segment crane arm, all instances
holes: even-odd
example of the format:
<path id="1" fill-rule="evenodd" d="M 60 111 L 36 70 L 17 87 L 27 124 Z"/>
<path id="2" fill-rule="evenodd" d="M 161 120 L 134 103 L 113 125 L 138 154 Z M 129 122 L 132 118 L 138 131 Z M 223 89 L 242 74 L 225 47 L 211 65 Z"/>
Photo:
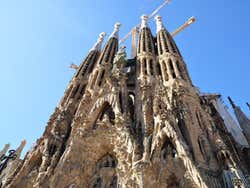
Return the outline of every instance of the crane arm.
<path id="1" fill-rule="evenodd" d="M 165 1 L 150 14 L 149 19 L 150 19 L 156 15 L 163 7 L 171 2 L 171 0 L 163 0 Z M 140 27 L 140 24 L 137 24 L 137 25 L 133 27 L 130 31 L 131 32 L 128 32 L 121 40 L 120 38 L 119 44 L 121 44 L 126 41 L 129 36 L 133 34 L 133 33 L 134 28 Z"/>
<path id="2" fill-rule="evenodd" d="M 192 18 L 189 18 L 187 22 L 186 22 L 181 26 L 173 32 L 171 33 L 172 37 L 173 37 L 189 26 L 195 22 L 196 21 L 195 17 L 190 17 Z"/>
<path id="3" fill-rule="evenodd" d="M 77 70 L 78 70 L 79 67 L 75 64 L 73 63 L 71 63 L 70 68 Z"/>
<path id="4" fill-rule="evenodd" d="M 170 0 L 166 0 L 158 7 L 149 15 L 149 19 L 153 17 L 166 5 L 172 1 Z"/>

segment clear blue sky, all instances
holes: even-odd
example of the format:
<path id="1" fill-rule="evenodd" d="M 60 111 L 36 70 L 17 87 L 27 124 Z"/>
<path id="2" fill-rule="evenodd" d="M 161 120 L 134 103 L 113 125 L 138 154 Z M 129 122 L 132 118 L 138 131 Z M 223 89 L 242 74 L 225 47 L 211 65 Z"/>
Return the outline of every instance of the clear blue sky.
<path id="1" fill-rule="evenodd" d="M 110 34 L 116 21 L 122 22 L 121 35 L 129 31 L 131 27 L 140 21 L 139 17 L 144 13 L 149 13 L 160 4 L 162 0 L 53 0 L 0 0 L 0 79 L 1 83 L 0 102 L 1 106 L 0 110 L 1 124 L 0 149 L 8 141 L 15 147 L 25 138 L 28 142 L 26 150 L 40 137 L 51 114 L 62 96 L 67 85 L 72 76 L 74 71 L 69 68 L 70 63 L 80 64 L 87 52 L 92 46 L 100 32 L 104 31 Z M 220 0 L 191 0 L 187 1 L 179 0 L 172 0 L 171 4 L 164 8 L 160 13 L 163 17 L 165 25 L 171 32 L 191 16 L 198 18 L 196 23 L 175 37 L 177 43 L 187 64 L 193 81 L 202 91 L 220 93 L 225 97 L 229 95 L 249 114 L 245 102 L 250 102 L 249 72 L 250 66 L 250 1 Z M 155 34 L 155 24 L 151 21 L 152 30 Z"/>

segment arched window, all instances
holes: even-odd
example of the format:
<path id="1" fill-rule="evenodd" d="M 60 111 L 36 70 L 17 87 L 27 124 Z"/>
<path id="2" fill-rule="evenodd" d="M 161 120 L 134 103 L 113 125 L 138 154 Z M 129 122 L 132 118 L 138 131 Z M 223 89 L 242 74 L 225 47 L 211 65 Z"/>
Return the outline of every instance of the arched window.
<path id="1" fill-rule="evenodd" d="M 174 69 L 173 64 L 171 59 L 169 59 L 169 64 L 171 73 L 173 78 L 176 78 L 176 75 Z"/>
<path id="2" fill-rule="evenodd" d="M 113 188 L 117 188 L 118 182 L 118 178 L 114 169 L 117 167 L 117 161 L 112 155 L 108 154 L 107 154 L 100 159 L 99 159 L 96 165 L 96 169 L 92 179 L 92 185 L 91 187 L 95 188 L 108 187 Z"/>
<path id="3" fill-rule="evenodd" d="M 172 156 L 170 157 L 175 158 L 177 154 L 176 148 L 175 147 L 169 138 L 166 138 L 165 142 L 164 142 L 162 147 L 161 150 L 161 158 L 164 160 L 168 159 L 167 158 L 167 156 Z"/>
<path id="4" fill-rule="evenodd" d="M 165 76 L 165 81 L 168 81 L 169 80 L 169 76 L 167 70 L 167 66 L 165 60 L 164 62 L 163 60 L 162 65 L 163 70 L 162 71 Z"/>
<path id="5" fill-rule="evenodd" d="M 55 154 L 57 148 L 55 144 L 51 144 L 49 147 L 49 155 L 52 156 Z"/>
<path id="6" fill-rule="evenodd" d="M 78 100 L 81 99 L 85 92 L 86 85 L 83 85 L 80 91 L 80 94 L 78 96 Z"/>
<path id="7" fill-rule="evenodd" d="M 88 73 L 91 73 L 94 68 L 97 58 L 96 59 L 97 55 L 93 55 L 91 59 L 90 64 L 88 71 Z"/>
<path id="8" fill-rule="evenodd" d="M 106 114 L 107 114 L 109 118 L 109 119 L 111 122 L 112 123 L 114 122 L 115 118 L 115 114 L 113 110 L 111 105 L 110 104 L 106 102 L 104 105 L 102 110 L 99 115 L 98 119 L 102 120 L 105 113 Z"/>
<path id="9" fill-rule="evenodd" d="M 167 42 L 168 39 L 165 33 L 166 32 L 161 32 L 162 37 L 162 41 L 164 45 L 166 52 L 169 52 L 169 48 Z"/>
<path id="10" fill-rule="evenodd" d="M 77 84 L 75 88 L 74 87 L 71 95 L 71 98 L 74 98 L 77 93 L 80 86 L 80 84 Z"/>
<path id="11" fill-rule="evenodd" d="M 94 74 L 92 82 L 92 83 L 94 86 L 97 78 L 98 72 L 97 70 Z"/>
<path id="12" fill-rule="evenodd" d="M 160 64 L 161 63 L 157 62 L 157 69 L 158 75 L 162 77 L 162 73 L 161 69 Z"/>
<path id="13" fill-rule="evenodd" d="M 149 65 L 150 69 L 150 73 L 153 77 L 154 74 L 152 73 L 154 72 L 153 67 L 153 61 L 154 60 L 150 59 L 149 63 L 150 67 Z"/>
<path id="14" fill-rule="evenodd" d="M 99 81 L 98 86 L 101 86 L 101 84 L 103 80 L 105 73 L 105 71 L 102 71 L 101 76 Z"/>

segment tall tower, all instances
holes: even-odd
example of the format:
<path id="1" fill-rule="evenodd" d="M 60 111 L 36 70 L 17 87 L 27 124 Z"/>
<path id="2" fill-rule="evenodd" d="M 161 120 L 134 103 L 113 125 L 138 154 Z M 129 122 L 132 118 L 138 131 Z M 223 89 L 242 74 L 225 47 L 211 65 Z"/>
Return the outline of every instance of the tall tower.
<path id="1" fill-rule="evenodd" d="M 250 120 L 244 113 L 240 108 L 238 105 L 237 107 L 229 96 L 228 99 L 233 109 L 237 119 L 242 129 L 244 134 L 247 139 L 248 143 L 250 144 Z"/>
<path id="2" fill-rule="evenodd" d="M 135 59 L 127 59 L 124 47 L 118 48 L 120 22 L 116 23 L 113 31 L 110 35 L 103 49 L 100 48 L 104 37 L 103 33 L 80 66 L 66 90 L 64 96 L 50 119 L 43 135 L 32 150 L 26 154 L 22 164 L 15 173 L 14 179 L 4 184 L 5 187 L 18 188 L 30 188 L 59 187 L 76 188 L 80 187 L 103 188 L 129 187 L 134 188 L 166 187 L 197 188 L 249 187 L 248 177 L 250 169 L 246 166 L 240 154 L 242 152 L 227 130 L 223 119 L 207 97 L 201 97 L 192 83 L 186 65 L 178 48 L 171 35 L 164 26 L 160 16 L 156 16 L 157 31 L 155 37 L 148 24 L 149 16 L 143 15 L 141 19 L 137 52 Z"/>

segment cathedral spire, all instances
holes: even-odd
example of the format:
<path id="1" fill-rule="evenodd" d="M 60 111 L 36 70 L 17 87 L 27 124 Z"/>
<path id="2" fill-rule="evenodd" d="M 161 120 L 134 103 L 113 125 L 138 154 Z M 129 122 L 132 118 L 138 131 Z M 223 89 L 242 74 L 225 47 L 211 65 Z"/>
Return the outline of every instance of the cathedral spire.
<path id="1" fill-rule="evenodd" d="M 98 64 L 108 63 L 112 64 L 115 55 L 118 50 L 118 45 L 119 33 L 119 29 L 121 25 L 118 21 L 117 23 L 115 23 L 113 32 L 111 34 L 102 52 L 98 61 Z"/>
<path id="2" fill-rule="evenodd" d="M 160 73 L 160 75 L 165 83 L 169 81 L 169 80 L 176 79 L 189 81 L 191 84 L 191 80 L 189 77 L 187 69 L 176 44 L 171 35 L 164 26 L 162 21 L 162 17 L 158 15 L 155 18 L 156 22 L 157 38 L 157 49 L 159 57 L 159 64 L 158 68 Z"/>
<path id="3" fill-rule="evenodd" d="M 142 15 L 141 18 L 141 29 L 148 27 L 148 22 L 147 24 L 149 17 L 146 15 Z"/>
<path id="4" fill-rule="evenodd" d="M 99 37 L 97 41 L 91 49 L 90 51 L 95 51 L 93 50 L 101 51 L 102 41 L 103 43 L 104 37 L 107 35 L 105 34 L 107 33 L 103 32 L 99 34 Z"/>
<path id="5" fill-rule="evenodd" d="M 116 54 L 118 50 L 119 41 L 118 43 L 119 37 L 119 29 L 121 25 L 118 21 L 114 26 L 114 29 L 105 45 L 104 49 L 102 51 L 97 63 L 96 69 L 95 69 L 93 74 L 90 80 L 90 84 L 89 84 L 91 88 L 95 88 L 96 86 L 100 87 L 102 84 L 106 74 L 108 73 L 111 68 Z"/>
<path id="6" fill-rule="evenodd" d="M 234 110 L 234 112 L 239 123 L 241 128 L 242 128 L 243 132 L 246 137 L 249 144 L 250 144 L 250 120 L 247 116 L 241 109 L 239 106 L 236 106 L 232 99 L 229 96 L 228 99 L 231 105 Z"/>
<path id="7" fill-rule="evenodd" d="M 111 38 L 117 38 L 118 40 L 119 36 L 119 30 L 121 26 L 121 23 L 117 22 L 114 26 L 114 30 L 110 36 L 108 37 Z"/>
<path id="8" fill-rule="evenodd" d="M 154 38 L 150 29 L 147 22 L 149 18 L 147 15 L 142 15 L 141 18 L 141 24 L 139 38 L 138 45 L 138 55 L 144 53 L 149 53 L 154 56 L 155 56 L 155 51 Z"/>
<path id="9" fill-rule="evenodd" d="M 156 31 L 157 33 L 162 30 L 165 29 L 163 24 L 162 21 L 162 17 L 159 15 L 158 14 L 155 18 L 156 22 Z"/>

